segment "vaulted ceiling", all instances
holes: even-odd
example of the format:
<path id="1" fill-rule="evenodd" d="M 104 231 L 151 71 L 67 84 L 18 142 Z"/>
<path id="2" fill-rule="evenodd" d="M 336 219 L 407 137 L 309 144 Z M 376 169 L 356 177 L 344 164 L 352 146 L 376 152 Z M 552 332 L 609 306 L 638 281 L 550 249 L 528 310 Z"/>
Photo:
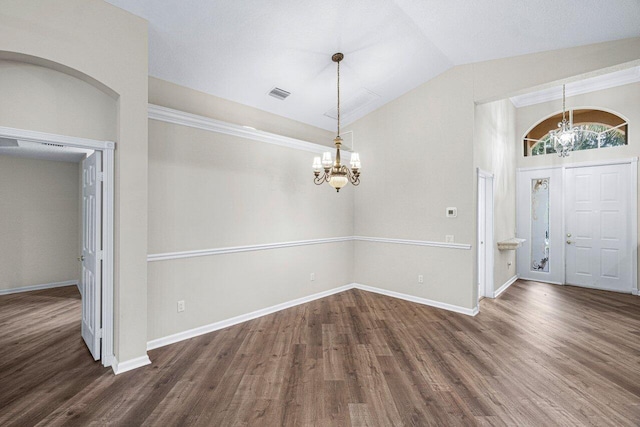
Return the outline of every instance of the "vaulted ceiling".
<path id="1" fill-rule="evenodd" d="M 341 79 L 344 122 L 351 122 L 456 65 L 632 37 L 640 36 L 640 0 L 634 0 L 350 0 L 272 0 L 106 0 L 149 21 L 149 75 L 329 130 L 335 129 L 336 69 L 330 55 L 339 51 L 346 55 L 341 67 Z M 284 102 L 267 95 L 274 86 L 292 93 Z"/>

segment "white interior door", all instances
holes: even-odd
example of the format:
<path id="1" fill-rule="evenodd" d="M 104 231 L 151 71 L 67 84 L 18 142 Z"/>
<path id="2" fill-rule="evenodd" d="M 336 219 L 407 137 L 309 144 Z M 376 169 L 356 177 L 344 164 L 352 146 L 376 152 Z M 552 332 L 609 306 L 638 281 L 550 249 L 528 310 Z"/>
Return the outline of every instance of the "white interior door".
<path id="1" fill-rule="evenodd" d="M 95 360 L 100 359 L 101 353 L 101 294 L 102 260 L 101 254 L 102 244 L 101 240 L 102 222 L 102 165 L 101 152 L 97 151 L 82 162 L 82 257 L 82 324 L 81 328 L 82 336 Z"/>
<path id="2" fill-rule="evenodd" d="M 481 298 L 486 296 L 486 272 L 487 268 L 486 263 L 486 211 L 486 178 L 483 176 L 478 176 L 478 259 L 478 297 Z"/>
<path id="3" fill-rule="evenodd" d="M 630 177 L 629 164 L 569 168 L 566 171 L 565 220 L 566 240 L 565 244 L 566 258 L 566 284 L 623 292 L 632 292 L 631 273 L 633 252 L 631 247 L 630 188 Z"/>
<path id="4" fill-rule="evenodd" d="M 493 192 L 493 175 L 478 169 L 478 234 L 477 245 L 478 251 L 477 255 L 478 265 L 478 300 L 482 297 L 494 297 L 494 252 L 493 209 L 494 205 Z"/>

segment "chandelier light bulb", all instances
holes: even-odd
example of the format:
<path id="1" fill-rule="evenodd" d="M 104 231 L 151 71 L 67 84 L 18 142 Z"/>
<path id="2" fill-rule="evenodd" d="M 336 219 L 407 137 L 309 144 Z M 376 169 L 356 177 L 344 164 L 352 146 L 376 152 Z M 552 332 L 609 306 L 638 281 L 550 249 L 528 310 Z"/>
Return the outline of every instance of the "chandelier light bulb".
<path id="1" fill-rule="evenodd" d="M 361 164 L 359 154 L 355 152 L 351 154 L 351 158 L 350 163 L 352 169 L 359 169 L 361 168 Z"/>
<path id="2" fill-rule="evenodd" d="M 330 152 L 325 152 L 323 153 L 322 162 L 322 166 L 326 169 L 330 168 L 333 164 L 333 162 L 332 157 Z"/>
<path id="3" fill-rule="evenodd" d="M 314 172 L 321 172 L 322 168 L 323 168 L 322 165 L 321 159 L 319 156 L 315 156 L 313 162 L 313 168 Z"/>

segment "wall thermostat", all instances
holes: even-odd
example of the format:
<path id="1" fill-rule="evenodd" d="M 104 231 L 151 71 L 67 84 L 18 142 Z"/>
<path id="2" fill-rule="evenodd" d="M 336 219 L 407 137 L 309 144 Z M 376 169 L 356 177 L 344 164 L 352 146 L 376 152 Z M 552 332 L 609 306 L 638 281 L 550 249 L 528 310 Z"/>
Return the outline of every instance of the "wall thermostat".
<path id="1" fill-rule="evenodd" d="M 446 217 L 448 217 L 452 218 L 457 217 L 457 208 L 455 207 L 447 207 L 446 210 Z"/>

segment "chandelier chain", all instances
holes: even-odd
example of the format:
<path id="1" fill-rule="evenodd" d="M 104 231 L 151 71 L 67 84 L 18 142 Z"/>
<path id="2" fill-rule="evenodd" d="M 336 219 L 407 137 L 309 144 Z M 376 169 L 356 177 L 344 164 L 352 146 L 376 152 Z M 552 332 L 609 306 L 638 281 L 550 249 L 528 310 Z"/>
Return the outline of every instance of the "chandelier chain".
<path id="1" fill-rule="evenodd" d="M 337 64 L 337 135 L 339 138 L 340 134 L 340 61 L 338 61 Z"/>
<path id="2" fill-rule="evenodd" d="M 564 83 L 563 85 L 563 121 L 567 120 L 566 119 L 566 91 Z"/>

